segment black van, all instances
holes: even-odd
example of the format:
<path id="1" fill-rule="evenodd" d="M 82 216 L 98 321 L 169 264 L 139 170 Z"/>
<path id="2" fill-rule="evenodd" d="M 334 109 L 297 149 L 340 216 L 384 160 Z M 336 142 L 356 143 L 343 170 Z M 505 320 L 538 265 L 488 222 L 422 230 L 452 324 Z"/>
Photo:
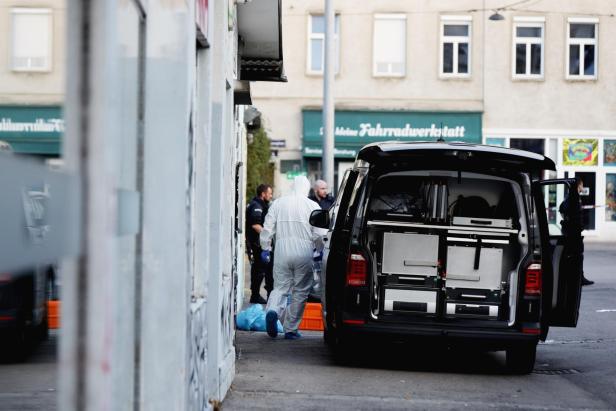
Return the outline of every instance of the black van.
<path id="1" fill-rule="evenodd" d="M 451 345 L 469 344 L 488 350 L 506 350 L 506 365 L 515 373 L 529 373 L 534 368 L 537 341 L 545 340 L 550 326 L 576 327 L 580 302 L 582 270 L 582 242 L 579 207 L 567 207 L 569 215 L 562 216 L 557 212 L 559 204 L 566 199 L 571 205 L 579 202 L 574 179 L 540 180 L 546 170 L 556 170 L 553 160 L 534 153 L 506 148 L 458 143 L 409 143 L 389 142 L 367 145 L 359 152 L 353 168 L 345 175 L 332 209 L 313 211 L 310 221 L 312 225 L 329 229 L 324 254 L 322 280 L 325 339 L 339 355 L 347 354 L 362 337 L 389 337 L 416 342 L 426 339 Z"/>

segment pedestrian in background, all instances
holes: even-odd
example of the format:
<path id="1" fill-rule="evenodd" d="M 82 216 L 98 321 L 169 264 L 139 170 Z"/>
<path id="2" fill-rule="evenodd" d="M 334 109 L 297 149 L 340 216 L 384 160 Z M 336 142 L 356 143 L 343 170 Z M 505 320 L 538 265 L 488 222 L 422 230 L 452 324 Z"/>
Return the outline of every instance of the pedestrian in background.
<path id="1" fill-rule="evenodd" d="M 265 219 L 264 227 L 260 235 L 261 246 L 263 250 L 262 257 L 265 262 L 271 258 L 271 240 L 276 235 L 276 247 L 274 253 L 274 289 L 271 294 L 266 309 L 266 327 L 268 334 L 272 337 L 276 337 L 278 332 L 276 325 L 279 317 L 283 316 L 283 326 L 286 339 L 296 339 L 302 337 L 297 330 L 301 321 L 308 296 L 313 284 L 313 252 L 315 248 L 322 249 L 323 245 L 320 233 L 317 229 L 309 224 L 309 218 L 312 212 L 319 209 L 318 204 L 307 198 L 311 186 L 306 176 L 298 176 L 294 180 L 291 194 L 283 196 L 273 203 Z M 290 294 L 290 305 L 287 301 Z"/>
<path id="2" fill-rule="evenodd" d="M 327 210 L 333 205 L 334 201 L 334 197 L 328 193 L 328 186 L 326 182 L 322 180 L 316 180 L 313 186 L 313 188 L 309 196 L 310 199 L 314 201 L 319 205 L 322 210 Z"/>
<path id="3" fill-rule="evenodd" d="M 261 284 L 265 278 L 265 288 L 268 298 L 273 288 L 273 267 L 271 261 L 267 262 L 262 261 L 260 257 L 262 250 L 259 243 L 259 236 L 263 228 L 264 221 L 269 209 L 269 204 L 273 195 L 272 187 L 267 184 L 260 184 L 257 188 L 256 195 L 247 206 L 246 213 L 246 228 L 247 250 L 251 264 L 251 294 L 250 303 L 264 304 L 268 301 L 260 295 Z"/>

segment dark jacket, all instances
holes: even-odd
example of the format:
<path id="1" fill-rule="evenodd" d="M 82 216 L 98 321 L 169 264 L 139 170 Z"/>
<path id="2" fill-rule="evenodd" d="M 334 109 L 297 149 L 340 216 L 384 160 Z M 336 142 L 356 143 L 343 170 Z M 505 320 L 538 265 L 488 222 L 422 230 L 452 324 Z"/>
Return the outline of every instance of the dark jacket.
<path id="1" fill-rule="evenodd" d="M 335 200 L 333 196 L 330 194 L 326 194 L 328 195 L 324 198 L 317 198 L 314 192 L 315 191 L 312 191 L 309 196 L 308 198 L 315 202 L 320 206 L 322 210 L 328 210 L 333 205 Z"/>
<path id="2" fill-rule="evenodd" d="M 259 197 L 254 197 L 247 206 L 246 211 L 246 239 L 250 248 L 259 248 L 259 235 L 252 227 L 253 225 L 258 224 L 263 226 L 265 218 L 269 209 L 269 205 Z"/>
<path id="3" fill-rule="evenodd" d="M 571 191 L 559 207 L 559 212 L 563 219 L 561 222 L 563 232 L 576 233 L 582 231 L 584 225 L 582 219 L 582 204 L 579 195 L 572 199 Z M 573 205 L 577 209 L 570 209 Z"/>

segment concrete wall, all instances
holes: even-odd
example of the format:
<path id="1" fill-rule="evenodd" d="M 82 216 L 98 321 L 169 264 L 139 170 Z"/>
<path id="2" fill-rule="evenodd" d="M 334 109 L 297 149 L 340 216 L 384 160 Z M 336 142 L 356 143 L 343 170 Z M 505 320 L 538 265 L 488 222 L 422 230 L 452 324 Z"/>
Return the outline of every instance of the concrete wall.
<path id="1" fill-rule="evenodd" d="M 239 164 L 245 157 L 245 137 L 240 108 L 233 104 L 237 28 L 228 24 L 229 3 L 225 0 L 209 1 L 209 48 L 196 48 L 194 2 L 170 2 L 166 0 L 85 2 L 69 1 L 68 85 L 66 111 L 67 129 L 65 149 L 66 167 L 82 176 L 83 226 L 83 258 L 64 263 L 61 353 L 59 409 L 129 409 L 160 410 L 207 409 L 209 400 L 223 400 L 235 373 L 234 324 L 237 282 L 243 282 L 243 242 L 234 225 L 237 195 L 234 191 Z"/>
<path id="2" fill-rule="evenodd" d="M 66 63 L 65 46 L 66 36 L 65 0 L 46 0 L 42 1 L 30 0 L 15 1 L 5 0 L 0 0 L 0 104 L 37 104 L 48 105 L 62 104 L 64 100 Z M 36 73 L 19 72 L 13 71 L 11 67 L 11 45 L 12 39 L 11 32 L 12 22 L 10 9 L 14 7 L 48 8 L 52 10 L 53 33 L 52 40 L 52 66 L 50 72 Z"/>

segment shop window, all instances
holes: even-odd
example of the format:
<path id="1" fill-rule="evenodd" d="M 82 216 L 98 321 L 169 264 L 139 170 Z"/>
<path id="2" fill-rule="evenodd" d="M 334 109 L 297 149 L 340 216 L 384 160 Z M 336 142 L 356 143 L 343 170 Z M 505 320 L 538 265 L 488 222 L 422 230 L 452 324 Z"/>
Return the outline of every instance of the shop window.
<path id="1" fill-rule="evenodd" d="M 510 141 L 510 147 L 535 153 L 543 155 L 545 151 L 545 139 L 519 139 L 511 138 Z"/>
<path id="2" fill-rule="evenodd" d="M 309 39 L 307 57 L 308 55 L 308 63 L 307 72 L 311 74 L 323 74 L 324 68 L 325 44 L 325 26 L 326 24 L 324 15 L 311 15 L 309 18 Z M 339 73 L 339 54 L 340 50 L 339 43 L 339 25 L 340 15 L 335 15 L 335 33 L 334 37 L 335 49 L 335 73 Z"/>
<path id="3" fill-rule="evenodd" d="M 373 76 L 396 77 L 401 77 L 405 75 L 406 57 L 406 16 L 401 14 L 376 14 L 374 21 L 373 52 Z"/>
<path id="4" fill-rule="evenodd" d="M 558 140 L 554 138 L 550 138 L 549 140 L 548 138 L 548 143 L 546 152 L 546 156 L 553 160 L 557 165 L 558 163 Z"/>
<path id="5" fill-rule="evenodd" d="M 441 58 L 440 69 L 440 77 L 469 77 L 471 64 L 471 39 L 471 17 L 465 16 L 441 16 L 441 29 L 440 54 Z"/>
<path id="6" fill-rule="evenodd" d="M 580 194 L 580 201 L 582 209 L 582 224 L 585 230 L 595 230 L 595 222 L 596 188 L 596 173 L 592 172 L 575 172 L 575 179 L 581 179 L 583 183 L 583 188 Z"/>
<path id="7" fill-rule="evenodd" d="M 302 171 L 302 160 L 280 160 L 280 171 L 283 175 L 289 172 L 297 172 Z"/>
<path id="8" fill-rule="evenodd" d="M 612 222 L 616 222 L 616 174 L 608 173 L 606 176 L 606 216 L 605 214 L 606 221 Z"/>
<path id="9" fill-rule="evenodd" d="M 51 71 L 52 41 L 52 15 L 50 9 L 30 8 L 12 8 L 12 51 L 11 55 L 12 59 L 12 69 L 15 71 Z"/>
<path id="10" fill-rule="evenodd" d="M 486 138 L 486 144 L 489 145 L 495 146 L 506 147 L 506 139 L 504 138 L 488 138 L 490 137 Z"/>
<path id="11" fill-rule="evenodd" d="M 598 19 L 570 18 L 568 23 L 567 54 L 568 66 L 567 77 L 573 79 L 596 79 L 597 75 L 597 27 Z"/>
<path id="12" fill-rule="evenodd" d="M 604 166 L 612 166 L 612 167 L 616 166 L 616 140 L 604 140 Z"/>
<path id="13" fill-rule="evenodd" d="M 544 27 L 543 18 L 527 19 L 516 18 L 514 24 L 513 31 L 513 77 L 524 79 L 538 79 L 543 78 L 544 42 Z"/>
<path id="14" fill-rule="evenodd" d="M 563 139 L 563 165 L 568 166 L 598 166 L 598 140 L 594 139 Z"/>

